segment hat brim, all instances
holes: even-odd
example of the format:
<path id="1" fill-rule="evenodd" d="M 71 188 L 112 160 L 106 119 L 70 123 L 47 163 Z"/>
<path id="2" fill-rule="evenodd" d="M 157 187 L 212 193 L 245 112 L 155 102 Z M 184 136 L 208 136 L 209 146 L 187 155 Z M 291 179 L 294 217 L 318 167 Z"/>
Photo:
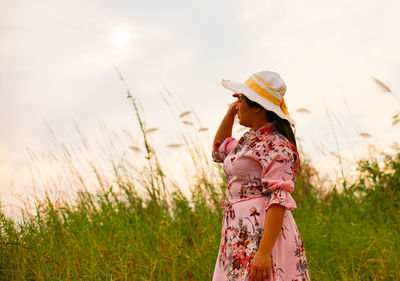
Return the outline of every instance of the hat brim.
<path id="1" fill-rule="evenodd" d="M 236 82 L 234 82 L 227 80 L 222 80 L 221 84 L 225 88 L 235 93 L 239 93 L 244 95 L 249 99 L 259 104 L 264 108 L 267 110 L 273 111 L 275 113 L 281 118 L 287 120 L 290 124 L 294 126 L 296 124 L 295 123 L 290 116 L 285 115 L 280 107 L 273 103 L 262 97 L 257 93 L 251 89 L 245 84 Z"/>

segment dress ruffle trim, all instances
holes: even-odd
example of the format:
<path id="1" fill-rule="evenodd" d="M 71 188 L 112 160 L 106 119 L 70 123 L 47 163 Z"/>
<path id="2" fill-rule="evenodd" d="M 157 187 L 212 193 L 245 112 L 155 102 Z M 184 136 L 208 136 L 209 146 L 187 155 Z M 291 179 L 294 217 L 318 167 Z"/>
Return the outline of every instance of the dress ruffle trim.
<path id="1" fill-rule="evenodd" d="M 287 191 L 280 188 L 273 190 L 270 194 L 267 195 L 267 199 L 265 205 L 265 211 L 267 211 L 271 205 L 276 204 L 278 204 L 283 206 L 287 209 L 289 210 L 293 210 L 297 209 L 297 205 L 291 194 Z"/>
<path id="2" fill-rule="evenodd" d="M 266 189 L 272 191 L 279 189 L 281 189 L 291 193 L 294 191 L 294 184 L 292 180 L 285 181 L 283 180 L 270 180 L 262 179 L 263 185 L 266 186 Z"/>

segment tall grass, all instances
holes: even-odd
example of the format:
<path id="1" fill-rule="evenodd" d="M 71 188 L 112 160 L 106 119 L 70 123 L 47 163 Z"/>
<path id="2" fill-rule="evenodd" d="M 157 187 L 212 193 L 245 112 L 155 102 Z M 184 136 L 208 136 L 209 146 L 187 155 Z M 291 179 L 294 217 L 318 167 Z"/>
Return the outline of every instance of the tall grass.
<path id="1" fill-rule="evenodd" d="M 112 162 L 114 173 L 112 178 L 106 178 L 94 163 L 89 163 L 97 179 L 97 192 L 90 192 L 77 168 L 71 170 L 75 181 L 83 185 L 73 202 L 48 195 L 43 198 L 37 198 L 31 203 L 34 211 L 26 211 L 19 222 L 8 217 L 0 210 L 0 280 L 211 280 L 219 245 L 222 215 L 220 201 L 224 198 L 227 183 L 220 165 L 211 162 L 203 147 L 188 136 L 183 136 L 185 145 L 200 173 L 193 182 L 190 198 L 168 179 L 147 136 L 148 129 L 141 118 L 136 102 L 127 88 L 128 96 L 134 107 L 141 130 L 146 157 L 143 167 L 132 167 Z M 294 197 L 299 208 L 293 212 L 305 245 L 312 280 L 400 280 L 400 150 L 391 155 L 383 154 L 382 159 L 369 159 L 358 162 L 358 177 L 354 182 L 344 181 L 325 191 L 321 189 L 317 171 L 303 154 L 301 169 L 296 179 Z"/>

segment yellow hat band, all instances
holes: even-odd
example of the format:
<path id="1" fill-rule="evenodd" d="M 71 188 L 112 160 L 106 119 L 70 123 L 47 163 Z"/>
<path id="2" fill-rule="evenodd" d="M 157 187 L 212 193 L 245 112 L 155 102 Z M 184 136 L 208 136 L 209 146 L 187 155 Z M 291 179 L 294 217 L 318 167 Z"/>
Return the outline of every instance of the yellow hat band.
<path id="1" fill-rule="evenodd" d="M 256 82 L 254 80 L 251 76 L 245 83 L 249 88 L 258 94 L 272 103 L 280 107 L 283 113 L 287 116 L 289 116 L 289 114 L 283 97 L 282 95 L 282 100 L 281 100 L 267 91 L 263 88 Z"/>

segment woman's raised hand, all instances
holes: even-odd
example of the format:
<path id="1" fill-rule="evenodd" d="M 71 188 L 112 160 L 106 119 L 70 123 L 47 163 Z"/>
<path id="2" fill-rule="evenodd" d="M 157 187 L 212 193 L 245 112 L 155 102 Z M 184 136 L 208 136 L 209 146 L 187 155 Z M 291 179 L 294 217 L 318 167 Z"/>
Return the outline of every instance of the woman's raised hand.
<path id="1" fill-rule="evenodd" d="M 234 117 L 237 114 L 238 110 L 238 103 L 239 101 L 237 100 L 234 102 L 229 106 L 228 113 L 229 114 Z"/>
<path id="2" fill-rule="evenodd" d="M 229 108 L 222 121 L 216 133 L 213 143 L 213 146 L 219 140 L 223 138 L 230 137 L 232 136 L 232 128 L 234 123 L 234 119 L 238 111 L 238 100 L 230 104 Z"/>

